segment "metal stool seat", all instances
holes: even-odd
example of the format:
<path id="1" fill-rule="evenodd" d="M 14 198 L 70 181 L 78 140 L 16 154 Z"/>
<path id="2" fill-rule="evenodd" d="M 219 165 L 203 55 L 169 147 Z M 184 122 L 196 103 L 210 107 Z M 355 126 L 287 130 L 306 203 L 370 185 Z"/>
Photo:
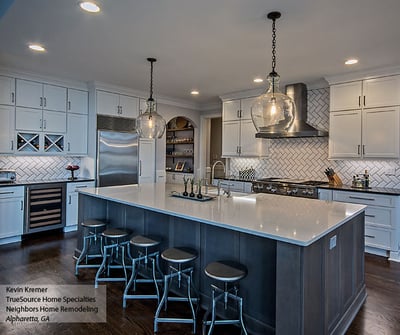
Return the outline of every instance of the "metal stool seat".
<path id="1" fill-rule="evenodd" d="M 164 275 L 164 290 L 162 298 L 158 305 L 155 315 L 154 322 L 154 332 L 158 332 L 158 323 L 189 323 L 193 324 L 193 333 L 196 333 L 196 317 L 197 309 L 194 308 L 194 303 L 198 306 L 199 298 L 195 297 L 192 297 L 192 289 L 197 292 L 193 284 L 193 267 L 181 268 L 185 265 L 194 260 L 198 257 L 197 251 L 193 249 L 180 247 L 175 247 L 164 250 L 161 254 L 161 258 L 170 263 L 169 268 L 169 274 Z M 177 318 L 161 317 L 159 316 L 163 305 L 166 312 L 167 308 L 167 302 L 169 301 L 189 302 L 192 318 Z M 186 279 L 187 287 L 186 292 L 186 296 L 184 297 L 169 296 L 170 284 L 174 278 L 178 278 L 178 288 L 181 288 L 182 278 Z"/>
<path id="2" fill-rule="evenodd" d="M 129 247 L 128 250 L 128 254 L 132 262 L 132 271 L 130 279 L 124 290 L 123 299 L 123 308 L 126 308 L 126 299 L 157 299 L 157 303 L 159 303 L 160 297 L 158 282 L 161 282 L 161 279 L 157 279 L 156 272 L 157 270 L 161 276 L 162 273 L 159 267 L 159 252 L 158 250 L 148 254 L 148 248 L 157 247 L 161 242 L 147 236 L 138 235 L 130 238 L 130 245 L 139 249 L 136 257 L 132 256 Z M 156 291 L 156 294 L 129 294 L 129 290 L 133 284 L 133 291 L 136 291 L 136 283 L 154 283 Z M 151 274 L 148 274 L 148 266 L 149 260 L 151 263 Z M 143 278 L 137 278 L 139 273 Z"/>
<path id="3" fill-rule="evenodd" d="M 102 235 L 104 239 L 103 254 L 103 260 L 96 274 L 95 281 L 95 288 L 97 288 L 99 282 L 108 282 L 127 281 L 127 275 L 125 262 L 126 248 L 129 242 L 125 239 L 131 234 L 127 230 L 119 228 L 110 228 L 103 231 Z M 123 269 L 124 273 L 124 277 L 110 277 L 110 269 Z M 107 272 L 106 277 L 100 277 L 105 272 Z M 121 249 L 121 256 L 120 254 Z"/>
<path id="4" fill-rule="evenodd" d="M 88 258 L 98 258 L 103 257 L 102 253 L 103 243 L 103 238 L 101 233 L 108 224 L 104 221 L 96 219 L 89 219 L 82 222 L 81 225 L 84 228 L 83 246 L 81 253 L 76 262 L 75 271 L 75 275 L 79 275 L 79 268 L 100 268 L 100 263 L 96 264 L 88 264 Z M 94 247 L 98 247 L 94 254 L 89 251 L 94 248 Z M 81 261 L 85 258 L 85 263 L 81 265 Z M 98 245 L 98 241 L 100 242 Z"/>
<path id="5" fill-rule="evenodd" d="M 212 316 L 210 321 L 207 320 L 210 313 L 210 309 L 208 309 L 203 318 L 203 323 L 202 334 L 206 335 L 206 327 L 210 326 L 209 330 L 207 334 L 211 335 L 215 325 L 226 324 L 238 324 L 241 328 L 241 333 L 246 335 L 248 334 L 243 321 L 243 299 L 237 295 L 238 289 L 236 285 L 233 285 L 229 290 L 229 284 L 233 284 L 244 278 L 247 274 L 247 268 L 242 264 L 232 261 L 216 261 L 208 264 L 204 271 L 207 276 L 217 281 L 225 283 L 223 289 L 211 284 L 212 289 L 211 310 Z M 217 302 L 222 299 L 224 302 L 224 309 L 227 309 L 228 300 L 230 299 L 238 303 L 238 319 L 226 319 L 216 320 L 216 310 Z"/>

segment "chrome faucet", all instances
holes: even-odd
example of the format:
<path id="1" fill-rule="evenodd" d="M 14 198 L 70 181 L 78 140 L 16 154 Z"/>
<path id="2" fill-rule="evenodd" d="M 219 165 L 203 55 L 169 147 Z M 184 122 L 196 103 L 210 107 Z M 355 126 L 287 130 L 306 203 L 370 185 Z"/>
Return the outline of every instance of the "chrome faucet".
<path id="1" fill-rule="evenodd" d="M 212 184 L 214 179 L 215 173 L 215 166 L 219 164 L 221 164 L 223 167 L 224 174 L 226 173 L 226 169 L 224 163 L 221 161 L 219 160 L 213 163 L 215 164 L 212 165 L 211 178 L 211 182 Z"/>

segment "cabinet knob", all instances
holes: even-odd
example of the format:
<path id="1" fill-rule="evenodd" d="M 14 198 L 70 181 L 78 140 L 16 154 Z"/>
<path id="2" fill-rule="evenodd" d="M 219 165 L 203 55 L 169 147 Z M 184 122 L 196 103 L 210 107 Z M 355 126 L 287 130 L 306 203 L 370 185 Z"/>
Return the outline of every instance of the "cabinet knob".
<path id="1" fill-rule="evenodd" d="M 15 101 L 15 94 L 13 91 L 11 94 L 11 103 L 14 103 Z"/>

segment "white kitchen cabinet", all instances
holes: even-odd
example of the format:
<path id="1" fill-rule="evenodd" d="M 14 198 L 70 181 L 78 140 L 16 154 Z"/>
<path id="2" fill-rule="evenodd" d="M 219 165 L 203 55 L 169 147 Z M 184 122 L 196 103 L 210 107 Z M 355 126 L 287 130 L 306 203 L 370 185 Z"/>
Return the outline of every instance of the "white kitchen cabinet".
<path id="1" fill-rule="evenodd" d="M 14 114 L 14 107 L 10 106 L 0 105 L 0 153 L 14 153 L 14 131 L 15 127 Z"/>
<path id="2" fill-rule="evenodd" d="M 88 114 L 88 93 L 89 92 L 80 90 L 68 88 L 67 110 L 68 113 L 81 114 Z"/>
<path id="3" fill-rule="evenodd" d="M 333 191 L 331 190 L 318 188 L 318 199 L 322 200 L 331 201 L 332 201 L 333 195 Z"/>
<path id="4" fill-rule="evenodd" d="M 251 120 L 242 120 L 240 121 L 231 121 L 223 122 L 222 127 L 223 136 L 222 139 L 222 157 L 249 157 L 268 156 L 268 146 L 269 140 L 255 138 L 256 130 Z"/>
<path id="5" fill-rule="evenodd" d="M 330 113 L 329 158 L 396 158 L 400 157 L 400 139 L 399 135 L 400 123 L 400 107 L 370 108 L 369 109 L 334 112 Z"/>
<path id="6" fill-rule="evenodd" d="M 389 76 L 368 79 L 364 80 L 335 84 L 330 86 L 330 111 L 338 111 L 365 108 L 370 108 L 390 106 L 400 105 L 400 75 L 395 75 Z"/>
<path id="7" fill-rule="evenodd" d="M 96 100 L 97 106 L 97 114 L 101 114 L 105 115 L 125 117 L 132 118 L 137 118 L 139 110 L 139 98 L 121 94 L 99 90 L 95 93 L 97 94 Z"/>
<path id="8" fill-rule="evenodd" d="M 148 183 L 155 183 L 155 153 L 156 155 L 155 140 L 153 139 L 139 139 L 139 167 L 138 180 L 139 184 Z"/>
<path id="9" fill-rule="evenodd" d="M 267 156 L 269 140 L 255 138 L 256 130 L 251 119 L 251 106 L 255 99 L 256 98 L 245 98 L 247 99 L 242 99 L 226 101 L 223 102 L 223 113 L 222 136 L 222 157 L 252 157 Z"/>
<path id="10" fill-rule="evenodd" d="M 342 202 L 362 204 L 367 206 L 365 213 L 365 239 L 366 251 L 372 253 L 384 256 L 389 256 L 390 259 L 400 261 L 400 250 L 399 241 L 400 229 L 398 224 L 400 207 L 399 196 L 382 194 L 376 194 L 368 192 L 359 192 L 343 191 L 333 190 L 333 200 Z"/>
<path id="11" fill-rule="evenodd" d="M 66 221 L 64 231 L 70 231 L 77 230 L 78 220 L 78 191 L 84 188 L 95 187 L 95 181 L 91 181 L 89 182 L 73 182 L 67 183 L 67 188 L 66 192 L 67 196 L 66 203 Z"/>
<path id="12" fill-rule="evenodd" d="M 15 126 L 17 130 L 30 131 L 36 131 L 53 132 L 66 133 L 66 113 L 62 112 L 58 112 L 28 108 L 16 107 L 16 120 Z"/>
<path id="13" fill-rule="evenodd" d="M 0 105 L 15 105 L 15 78 L 4 76 L 0 76 Z"/>
<path id="14" fill-rule="evenodd" d="M 16 106 L 23 107 L 48 110 L 53 111 L 66 112 L 67 98 L 67 88 L 55 85 L 45 84 L 39 82 L 17 79 L 16 82 Z"/>
<path id="15" fill-rule="evenodd" d="M 79 114 L 67 113 L 67 123 L 66 146 L 66 153 L 72 155 L 87 155 L 88 131 L 88 116 L 83 114 Z"/>
<path id="16" fill-rule="evenodd" d="M 0 211 L 1 215 L 0 228 L 0 244 L 12 242 L 7 238 L 13 238 L 18 241 L 23 232 L 24 216 L 24 186 L 13 186 L 11 187 L 0 187 Z"/>

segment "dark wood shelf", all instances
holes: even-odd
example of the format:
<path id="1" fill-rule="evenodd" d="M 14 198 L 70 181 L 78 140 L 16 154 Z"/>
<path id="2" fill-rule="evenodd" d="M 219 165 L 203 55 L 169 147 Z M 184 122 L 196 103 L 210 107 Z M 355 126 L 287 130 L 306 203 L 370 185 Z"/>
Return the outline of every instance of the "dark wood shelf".
<path id="1" fill-rule="evenodd" d="M 194 141 L 187 141 L 185 142 L 166 142 L 167 145 L 173 145 L 188 144 L 194 144 Z"/>
<path id="2" fill-rule="evenodd" d="M 192 155 L 168 155 L 167 153 L 166 157 L 175 158 L 192 158 L 194 157 L 193 153 Z"/>
<path id="3" fill-rule="evenodd" d="M 192 127 L 189 127 L 185 128 L 176 128 L 166 129 L 167 132 L 185 131 L 189 131 L 189 130 L 193 131 L 195 129 Z"/>

